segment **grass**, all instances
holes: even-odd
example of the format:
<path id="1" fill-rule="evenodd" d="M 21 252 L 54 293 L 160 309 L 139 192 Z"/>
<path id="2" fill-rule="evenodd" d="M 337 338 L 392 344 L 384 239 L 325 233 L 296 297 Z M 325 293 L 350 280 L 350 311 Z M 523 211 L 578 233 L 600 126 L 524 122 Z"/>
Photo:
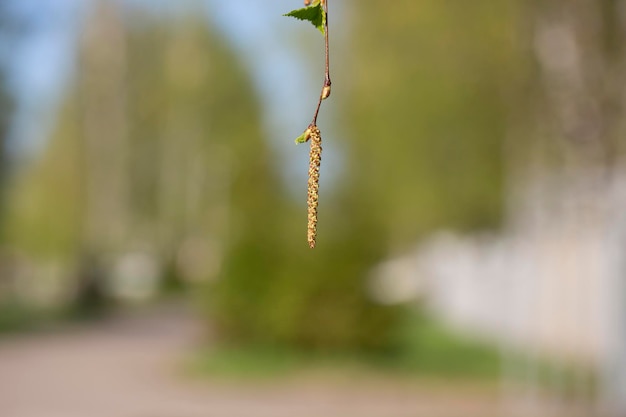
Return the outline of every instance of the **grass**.
<path id="1" fill-rule="evenodd" d="M 494 378 L 498 376 L 500 369 L 500 354 L 496 346 L 456 332 L 426 314 L 412 314 L 406 321 L 399 335 L 401 350 L 384 363 L 391 368 L 424 374 L 433 374 L 451 377 Z"/>
<path id="2" fill-rule="evenodd" d="M 268 378 L 292 375 L 301 372 L 324 369 L 335 371 L 384 374 L 406 377 L 443 377 L 447 378 L 495 380 L 499 373 L 500 355 L 495 347 L 455 333 L 435 320 L 423 314 L 412 314 L 407 319 L 397 335 L 397 348 L 383 353 L 302 351 L 275 346 L 225 347 L 198 351 L 187 365 L 192 374 L 226 378 Z"/>
<path id="3" fill-rule="evenodd" d="M 6 302 L 0 303 L 0 334 L 27 331 L 36 329 L 41 320 L 41 315 L 33 310 L 26 307 L 19 303 L 10 301 Z"/>
<path id="4" fill-rule="evenodd" d="M 104 309 L 85 308 L 73 306 L 61 306 L 46 308 L 38 308 L 30 306 L 15 300 L 0 301 L 0 335 L 6 335 L 31 332 L 54 329 L 63 324 L 87 322 L 93 321 L 105 317 L 108 310 Z"/>

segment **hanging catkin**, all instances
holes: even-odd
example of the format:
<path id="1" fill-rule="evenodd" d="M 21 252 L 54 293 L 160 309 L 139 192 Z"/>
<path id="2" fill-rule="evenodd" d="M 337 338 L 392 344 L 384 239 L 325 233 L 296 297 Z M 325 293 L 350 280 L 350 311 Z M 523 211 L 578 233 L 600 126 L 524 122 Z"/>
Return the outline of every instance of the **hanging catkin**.
<path id="1" fill-rule="evenodd" d="M 291 11 L 285 15 L 312 23 L 324 36 L 325 66 L 324 81 L 312 121 L 306 130 L 295 140 L 296 144 L 303 143 L 310 141 L 310 159 L 308 177 L 307 214 L 308 214 L 307 239 L 310 248 L 315 248 L 317 235 L 320 166 L 322 149 L 321 143 L 322 141 L 320 131 L 316 125 L 322 102 L 330 96 L 331 92 L 330 61 L 330 53 L 328 27 L 328 0 L 304 0 L 305 8 Z"/>
<path id="2" fill-rule="evenodd" d="M 321 144 L 322 142 L 320 131 L 316 126 L 310 126 L 310 158 L 308 176 L 308 196 L 307 200 L 308 212 L 308 223 L 307 238 L 310 248 L 314 248 L 316 244 L 318 213 L 319 187 L 319 179 L 322 148 Z"/>

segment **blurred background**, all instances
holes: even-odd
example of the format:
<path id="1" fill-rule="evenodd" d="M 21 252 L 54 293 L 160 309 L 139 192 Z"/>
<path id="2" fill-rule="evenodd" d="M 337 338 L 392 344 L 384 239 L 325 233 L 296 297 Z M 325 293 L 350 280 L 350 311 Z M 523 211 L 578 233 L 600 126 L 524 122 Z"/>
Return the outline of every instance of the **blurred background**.
<path id="1" fill-rule="evenodd" d="M 0 0 L 0 415 L 10 417 L 381 416 L 626 416 L 626 179 L 623 136 L 626 132 L 626 4 L 619 0 L 408 1 L 334 0 L 329 1 L 333 97 L 323 105 L 319 123 L 324 137 L 318 247 L 310 251 L 306 241 L 306 182 L 309 148 L 292 142 L 309 124 L 323 80 L 323 40 L 312 26 L 280 15 L 303 5 L 300 0 Z"/>

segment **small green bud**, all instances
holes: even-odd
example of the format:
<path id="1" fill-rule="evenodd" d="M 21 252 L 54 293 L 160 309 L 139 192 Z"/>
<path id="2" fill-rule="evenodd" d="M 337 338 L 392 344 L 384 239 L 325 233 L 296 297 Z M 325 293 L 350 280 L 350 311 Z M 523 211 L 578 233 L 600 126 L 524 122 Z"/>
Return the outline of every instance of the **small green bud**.
<path id="1" fill-rule="evenodd" d="M 296 144 L 298 144 L 305 143 L 310 140 L 312 133 L 311 129 L 309 128 L 308 128 L 303 132 L 304 133 L 294 140 Z"/>

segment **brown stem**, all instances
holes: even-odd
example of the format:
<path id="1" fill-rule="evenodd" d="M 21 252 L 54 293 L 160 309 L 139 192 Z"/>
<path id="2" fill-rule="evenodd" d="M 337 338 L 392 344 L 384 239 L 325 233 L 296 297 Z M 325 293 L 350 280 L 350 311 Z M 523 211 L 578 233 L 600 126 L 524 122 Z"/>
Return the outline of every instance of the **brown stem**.
<path id="1" fill-rule="evenodd" d="M 325 47 L 325 73 L 323 86 L 320 95 L 314 115 L 311 125 L 317 125 L 317 120 L 321 106 L 323 100 L 327 98 L 330 94 L 331 83 L 330 74 L 329 32 L 328 27 L 328 0 L 323 0 L 322 3 L 326 17 L 324 29 Z"/>

